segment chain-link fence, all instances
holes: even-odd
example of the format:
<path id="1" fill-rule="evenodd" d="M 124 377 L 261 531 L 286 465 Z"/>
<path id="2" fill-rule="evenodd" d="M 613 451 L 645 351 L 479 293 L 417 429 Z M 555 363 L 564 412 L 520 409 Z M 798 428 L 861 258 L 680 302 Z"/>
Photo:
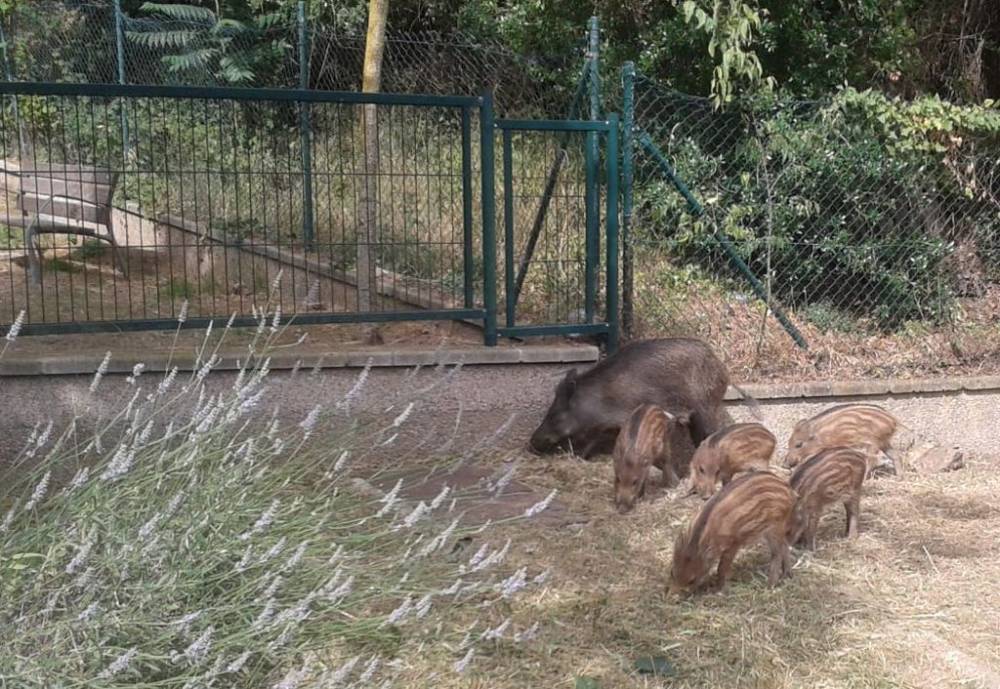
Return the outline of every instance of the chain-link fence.
<path id="1" fill-rule="evenodd" d="M 8 81 L 264 87 L 360 91 L 366 37 L 311 22 L 291 10 L 241 22 L 219 21 L 209 9 L 195 8 L 197 12 L 148 13 L 134 17 L 117 11 L 115 4 L 49 0 L 21 4 L 4 19 L 4 71 Z M 493 89 L 498 112 L 504 116 L 565 117 L 577 73 L 584 56 L 583 43 L 579 52 L 533 60 L 525 59 L 499 45 L 478 41 L 460 34 L 389 32 L 382 67 L 381 90 L 385 92 L 440 95 L 473 95 Z"/>
<path id="2" fill-rule="evenodd" d="M 633 288 L 625 287 L 634 317 L 632 336 L 687 332 L 718 344 L 740 376 L 829 376 L 832 368 L 839 374 L 887 375 L 959 368 L 972 372 L 1000 365 L 1000 150 L 993 141 L 956 140 L 934 150 L 902 147 L 879 119 L 843 96 L 820 102 L 784 102 L 765 107 L 716 110 L 708 100 L 672 92 L 639 75 L 634 81 L 635 159 L 632 228 Z M 692 190 L 689 199 L 677 191 L 686 184 Z"/>

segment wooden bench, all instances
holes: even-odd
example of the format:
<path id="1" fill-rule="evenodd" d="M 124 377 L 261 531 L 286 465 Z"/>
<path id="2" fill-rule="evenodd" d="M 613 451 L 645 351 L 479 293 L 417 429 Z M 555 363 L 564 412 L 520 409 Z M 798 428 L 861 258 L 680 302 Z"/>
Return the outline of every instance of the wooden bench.
<path id="1" fill-rule="evenodd" d="M 40 234 L 67 234 L 85 236 L 108 242 L 112 246 L 114 262 L 123 275 L 127 274 L 118 243 L 114 237 L 112 219 L 113 211 L 111 203 L 117 181 L 117 174 L 105 169 L 69 163 L 34 163 L 22 165 L 18 203 L 24 217 L 34 216 L 30 223 L 26 223 L 25 242 L 32 279 L 38 284 L 41 279 L 41 257 Z"/>

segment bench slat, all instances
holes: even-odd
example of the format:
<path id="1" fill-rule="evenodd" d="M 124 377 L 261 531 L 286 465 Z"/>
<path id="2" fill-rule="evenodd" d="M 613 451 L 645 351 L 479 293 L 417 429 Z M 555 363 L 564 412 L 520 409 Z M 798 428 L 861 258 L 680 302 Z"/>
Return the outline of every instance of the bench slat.
<path id="1" fill-rule="evenodd" d="M 107 226 L 100 224 L 88 223 L 51 216 L 43 214 L 30 218 L 35 222 L 36 232 L 47 234 L 89 234 L 108 234 Z M 29 223 L 25 223 L 25 229 Z"/>
<path id="2" fill-rule="evenodd" d="M 110 212 L 108 206 L 101 207 L 81 201 L 71 199 L 55 198 L 49 203 L 51 196 L 29 193 L 25 193 L 19 196 L 19 204 L 24 211 L 30 214 L 40 214 L 100 224 L 106 223 Z"/>
<path id="3" fill-rule="evenodd" d="M 110 205 L 113 192 L 113 188 L 109 185 L 90 182 L 72 181 L 48 177 L 40 177 L 32 175 L 24 175 L 21 180 L 21 188 L 22 192 L 46 197 L 51 196 L 61 196 L 85 201 L 97 205 Z"/>
<path id="4" fill-rule="evenodd" d="M 47 177 L 69 181 L 95 183 L 108 185 L 112 184 L 114 175 L 110 170 L 72 163 L 40 162 L 25 161 L 20 168 L 22 176 L 32 175 L 39 177 Z"/>

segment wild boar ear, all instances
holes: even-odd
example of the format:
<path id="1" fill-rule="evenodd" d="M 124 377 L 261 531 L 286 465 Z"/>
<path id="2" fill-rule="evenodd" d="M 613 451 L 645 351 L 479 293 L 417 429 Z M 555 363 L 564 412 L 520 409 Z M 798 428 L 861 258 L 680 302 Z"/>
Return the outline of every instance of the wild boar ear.
<path id="1" fill-rule="evenodd" d="M 564 378 L 560 383 L 558 387 L 558 392 L 568 397 L 572 395 L 576 388 L 577 380 L 577 371 L 575 368 L 569 370 L 566 374 Z"/>

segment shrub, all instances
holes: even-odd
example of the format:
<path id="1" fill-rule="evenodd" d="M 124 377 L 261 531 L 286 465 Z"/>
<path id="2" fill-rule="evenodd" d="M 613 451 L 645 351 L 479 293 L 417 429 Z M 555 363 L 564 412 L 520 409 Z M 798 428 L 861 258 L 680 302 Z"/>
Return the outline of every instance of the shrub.
<path id="1" fill-rule="evenodd" d="M 993 263 L 1000 216 L 989 210 L 987 157 L 979 156 L 977 169 L 970 155 L 935 144 L 945 134 L 913 129 L 884 113 L 905 111 L 905 106 L 882 100 L 879 107 L 849 90 L 829 103 L 782 104 L 714 115 L 697 102 L 686 105 L 682 96 L 660 96 L 665 102 L 647 110 L 643 127 L 650 127 L 709 212 L 701 219 L 693 219 L 679 196 L 644 159 L 638 169 L 637 204 L 641 240 L 666 243 L 678 259 L 703 266 L 722 276 L 739 278 L 713 235 L 718 231 L 731 238 L 739 254 L 759 277 L 771 273 L 773 291 L 780 300 L 795 307 L 820 304 L 872 320 L 880 328 L 893 329 L 910 320 L 938 321 L 950 317 L 954 279 L 950 255 L 959 241 L 971 240 L 987 268 Z M 960 125 L 979 128 L 995 139 L 996 119 L 953 116 L 954 136 L 960 142 Z M 971 182 L 955 171 L 982 170 Z M 923 122 L 918 111 L 910 119 Z"/>

